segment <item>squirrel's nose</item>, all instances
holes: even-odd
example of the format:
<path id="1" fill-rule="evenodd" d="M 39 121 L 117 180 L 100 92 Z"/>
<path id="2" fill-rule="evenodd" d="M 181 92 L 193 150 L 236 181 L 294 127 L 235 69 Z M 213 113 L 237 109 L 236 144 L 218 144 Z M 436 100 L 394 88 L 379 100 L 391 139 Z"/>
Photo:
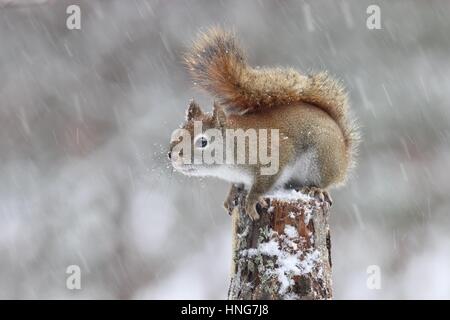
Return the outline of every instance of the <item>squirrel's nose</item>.
<path id="1" fill-rule="evenodd" d="M 170 161 L 171 157 L 171 151 L 169 151 L 167 155 L 168 155 L 168 158 Z"/>

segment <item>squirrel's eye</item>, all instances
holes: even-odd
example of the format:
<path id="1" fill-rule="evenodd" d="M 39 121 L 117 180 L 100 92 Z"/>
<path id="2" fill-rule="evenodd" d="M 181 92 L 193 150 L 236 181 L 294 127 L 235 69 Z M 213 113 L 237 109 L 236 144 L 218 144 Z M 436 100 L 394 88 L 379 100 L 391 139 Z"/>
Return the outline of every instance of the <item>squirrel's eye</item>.
<path id="1" fill-rule="evenodd" d="M 196 143 L 196 147 L 199 148 L 204 148 L 208 145 L 208 141 L 205 137 L 201 137 L 197 139 Z"/>

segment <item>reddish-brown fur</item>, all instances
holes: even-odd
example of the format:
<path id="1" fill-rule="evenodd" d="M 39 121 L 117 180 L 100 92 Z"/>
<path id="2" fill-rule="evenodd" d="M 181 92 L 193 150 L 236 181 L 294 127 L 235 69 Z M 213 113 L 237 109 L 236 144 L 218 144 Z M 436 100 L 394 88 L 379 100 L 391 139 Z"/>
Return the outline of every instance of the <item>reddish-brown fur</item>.
<path id="1" fill-rule="evenodd" d="M 280 144 L 280 173 L 270 176 L 259 175 L 259 163 L 255 165 L 242 165 L 239 169 L 249 173 L 254 178 L 247 197 L 247 211 L 252 218 L 258 218 L 255 206 L 261 196 L 274 185 L 285 167 L 292 165 L 307 150 L 314 150 L 319 180 L 312 187 L 324 189 L 344 182 L 353 163 L 359 136 L 356 127 L 348 114 L 348 100 L 343 86 L 324 72 L 312 75 L 305 76 L 292 69 L 270 68 L 254 69 L 247 64 L 243 50 L 239 47 L 233 34 L 213 27 L 208 32 L 201 34 L 191 49 L 185 56 L 185 62 L 196 84 L 215 96 L 222 105 L 215 104 L 213 115 L 204 114 L 195 103 L 191 103 L 188 113 L 188 120 L 184 128 L 193 130 L 193 120 L 199 120 L 209 127 L 216 127 L 223 130 L 227 128 L 279 129 L 281 137 Z M 236 189 L 234 185 L 225 203 L 226 208 Z"/>

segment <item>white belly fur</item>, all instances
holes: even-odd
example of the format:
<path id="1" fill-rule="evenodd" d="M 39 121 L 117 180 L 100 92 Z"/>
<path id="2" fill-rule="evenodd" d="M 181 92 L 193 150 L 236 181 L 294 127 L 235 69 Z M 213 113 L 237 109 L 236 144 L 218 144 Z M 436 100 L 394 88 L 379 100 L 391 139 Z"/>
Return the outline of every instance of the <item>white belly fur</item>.
<path id="1" fill-rule="evenodd" d="M 304 153 L 292 163 L 287 165 L 276 182 L 272 189 L 278 189 L 291 180 L 297 181 L 302 185 L 319 185 L 320 181 L 320 173 L 317 166 L 317 152 L 312 148 Z M 202 175 L 206 175 L 219 178 L 232 183 L 239 183 L 244 184 L 247 190 L 250 188 L 253 183 L 253 178 L 250 173 L 235 166 L 230 167 L 225 165 L 207 169 L 201 170 Z"/>
<path id="2" fill-rule="evenodd" d="M 229 167 L 225 165 L 218 168 L 213 169 L 215 170 L 211 170 L 210 175 L 224 180 L 233 183 L 240 183 L 244 184 L 247 189 L 251 186 L 253 182 L 253 178 L 249 173 L 244 170 L 239 170 L 238 168 L 234 167 Z"/>
<path id="3" fill-rule="evenodd" d="M 277 188 L 281 187 L 289 181 L 294 180 L 298 181 L 302 185 L 319 185 L 320 181 L 320 174 L 319 170 L 317 166 L 317 153 L 314 149 L 310 149 L 304 153 L 292 163 L 285 167 L 278 180 L 275 187 Z"/>

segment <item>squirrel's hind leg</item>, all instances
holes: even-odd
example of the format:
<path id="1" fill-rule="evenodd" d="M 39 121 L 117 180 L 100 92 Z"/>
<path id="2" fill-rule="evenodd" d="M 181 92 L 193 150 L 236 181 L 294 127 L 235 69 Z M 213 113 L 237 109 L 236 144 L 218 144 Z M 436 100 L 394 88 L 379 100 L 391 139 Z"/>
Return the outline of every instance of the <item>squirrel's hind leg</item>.
<path id="1" fill-rule="evenodd" d="M 268 206 L 266 202 L 262 196 L 273 188 L 280 174 L 278 173 L 274 175 L 262 175 L 257 173 L 254 181 L 248 193 L 245 206 L 246 212 L 253 221 L 258 220 L 260 217 L 257 211 L 257 204 L 264 208 Z"/>

